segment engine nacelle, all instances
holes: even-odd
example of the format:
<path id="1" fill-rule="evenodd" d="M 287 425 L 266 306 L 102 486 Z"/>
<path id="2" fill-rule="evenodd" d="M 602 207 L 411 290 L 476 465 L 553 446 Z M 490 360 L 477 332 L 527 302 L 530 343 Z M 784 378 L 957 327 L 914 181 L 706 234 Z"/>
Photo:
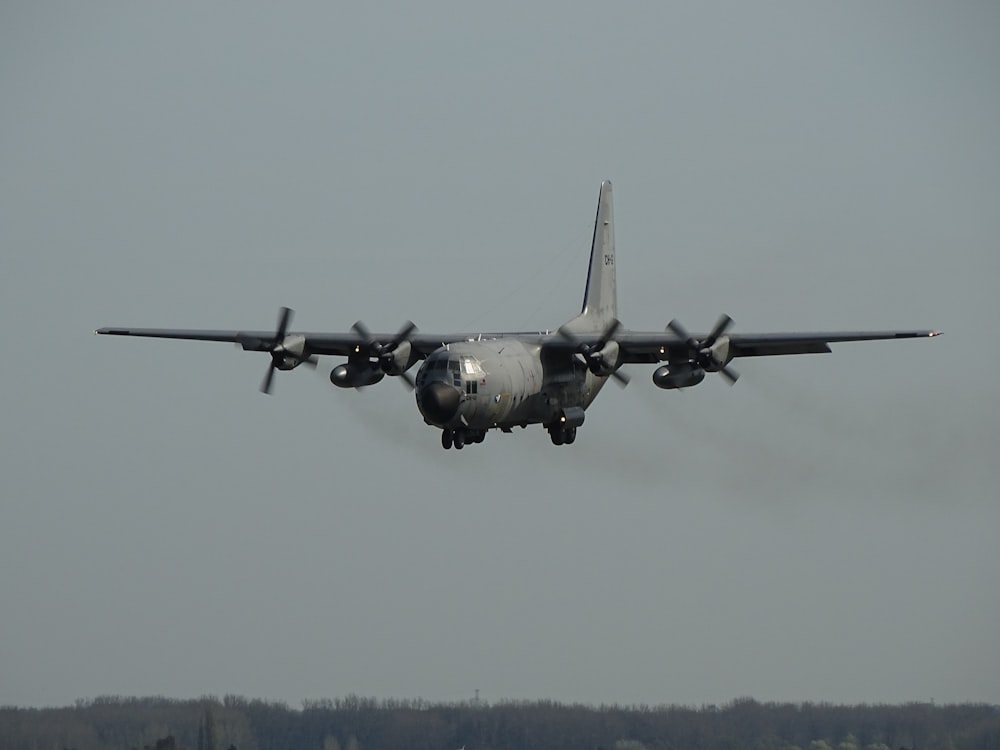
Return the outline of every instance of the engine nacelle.
<path id="1" fill-rule="evenodd" d="M 691 387 L 701 383 L 705 377 L 705 370 L 689 363 L 658 367 L 654 372 L 651 378 L 656 386 L 663 389 L 671 389 Z"/>
<path id="2" fill-rule="evenodd" d="M 305 336 L 297 334 L 286 336 L 279 345 L 271 351 L 272 360 L 276 369 L 284 371 L 291 370 L 300 365 L 304 361 L 305 347 Z"/>
<path id="3" fill-rule="evenodd" d="M 730 356 L 730 338 L 727 336 L 722 336 L 710 347 L 702 350 L 700 353 L 705 361 L 698 360 L 704 365 L 706 370 L 712 372 L 717 372 L 732 360 L 732 356 Z"/>
<path id="4" fill-rule="evenodd" d="M 361 362 L 350 362 L 335 367 L 330 374 L 331 383 L 337 387 L 346 388 L 355 388 L 372 385 L 382 380 L 386 374 L 378 367 L 366 360 Z"/>
<path id="5" fill-rule="evenodd" d="M 609 376 L 616 371 L 619 364 L 620 354 L 620 348 L 617 342 L 613 341 L 608 341 L 601 349 L 588 355 L 587 361 L 588 367 L 593 374 L 601 377 L 605 377 Z"/>
<path id="6" fill-rule="evenodd" d="M 396 376 L 401 375 L 420 359 L 409 341 L 402 341 L 389 352 L 382 354 L 379 358 L 380 365 L 382 370 L 385 374 Z"/>

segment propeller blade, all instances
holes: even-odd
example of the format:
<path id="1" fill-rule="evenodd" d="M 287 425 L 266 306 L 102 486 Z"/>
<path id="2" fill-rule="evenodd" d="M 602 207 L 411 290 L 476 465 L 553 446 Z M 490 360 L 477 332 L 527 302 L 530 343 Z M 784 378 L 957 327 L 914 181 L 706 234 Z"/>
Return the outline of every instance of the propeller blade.
<path id="1" fill-rule="evenodd" d="M 358 320 L 352 325 L 352 329 L 356 332 L 363 341 L 366 346 L 371 347 L 375 344 L 372 338 L 371 333 L 362 321 Z"/>
<path id="2" fill-rule="evenodd" d="M 695 350 L 697 349 L 698 343 L 689 333 L 678 320 L 674 319 L 667 324 L 667 328 L 679 338 L 684 340 L 690 349 Z"/>
<path id="3" fill-rule="evenodd" d="M 719 319 L 709 335 L 702 343 L 702 347 L 711 347 L 716 341 L 732 324 L 734 319 L 724 313 Z"/>
<path id="4" fill-rule="evenodd" d="M 732 386 L 738 380 L 739 376 L 738 372 L 728 366 L 722 361 L 716 359 L 711 349 L 733 324 L 733 319 L 724 313 L 718 320 L 709 334 L 701 342 L 696 339 L 675 319 L 668 322 L 667 329 L 686 342 L 692 362 L 709 371 L 718 371 Z"/>
<path id="5" fill-rule="evenodd" d="M 556 332 L 575 347 L 574 359 L 584 365 L 589 367 L 591 363 L 587 359 L 596 360 L 601 359 L 599 354 L 609 342 L 613 341 L 615 336 L 622 326 L 621 321 L 616 318 L 610 321 L 600 335 L 599 341 L 593 344 L 587 344 L 576 334 L 564 326 L 560 327 Z M 629 383 L 630 377 L 625 373 L 615 370 L 609 375 L 623 388 Z"/>
<path id="6" fill-rule="evenodd" d="M 411 321 L 407 320 L 397 333 L 392 343 L 394 347 L 405 341 L 407 341 L 416 329 L 416 325 Z"/>
<path id="7" fill-rule="evenodd" d="M 273 343 L 276 345 L 284 339 L 287 332 L 287 329 L 293 315 L 293 311 L 289 308 L 285 307 L 281 307 L 279 311 L 279 316 L 278 325 Z"/>
<path id="8" fill-rule="evenodd" d="M 412 321 L 406 321 L 392 339 L 386 343 L 379 342 L 363 322 L 359 320 L 353 324 L 352 329 L 358 334 L 367 350 L 367 356 L 380 362 L 384 369 L 386 362 L 392 359 L 392 353 L 402 344 L 408 341 L 417 327 Z M 405 372 L 399 376 L 407 387 L 412 390 L 415 386 L 415 382 L 412 376 Z"/>
<path id="9" fill-rule="evenodd" d="M 599 348 L 602 348 L 608 341 L 612 340 L 614 336 L 622 326 L 621 321 L 615 318 L 607 326 L 602 334 L 601 345 Z"/>
<path id="10" fill-rule="evenodd" d="M 412 375 L 409 374 L 409 372 L 402 372 L 398 377 L 404 384 L 411 391 L 415 389 L 415 381 Z"/>
<path id="11" fill-rule="evenodd" d="M 578 352 L 583 349 L 581 340 L 571 331 L 564 326 L 562 326 L 556 331 L 560 336 L 573 345 Z"/>
<path id="12" fill-rule="evenodd" d="M 595 344 L 586 345 L 578 335 L 564 326 L 557 329 L 557 333 L 573 345 L 577 350 L 581 354 L 587 355 L 593 351 L 598 351 L 604 347 L 614 336 L 622 326 L 621 320 L 616 319 L 612 319 L 602 332 L 600 340 Z"/>
<path id="13" fill-rule="evenodd" d="M 269 364 L 269 365 L 265 376 L 260 387 L 260 391 L 265 394 L 270 394 L 271 390 L 274 373 L 276 368 L 273 362 Z"/>

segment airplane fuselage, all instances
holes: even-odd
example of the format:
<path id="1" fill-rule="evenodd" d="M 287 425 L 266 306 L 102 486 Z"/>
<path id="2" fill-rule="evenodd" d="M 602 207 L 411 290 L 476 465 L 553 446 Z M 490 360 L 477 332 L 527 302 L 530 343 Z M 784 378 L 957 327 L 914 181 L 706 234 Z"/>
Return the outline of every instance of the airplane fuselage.
<path id="1" fill-rule="evenodd" d="M 563 425 L 568 430 L 582 424 L 584 411 L 592 402 L 608 378 L 595 376 L 586 366 L 574 359 L 545 357 L 541 348 L 510 337 L 453 343 L 430 354 L 421 366 L 416 379 L 416 397 L 418 406 L 426 422 L 447 430 L 477 432 L 495 428 L 508 431 L 515 426 L 532 424 Z"/>

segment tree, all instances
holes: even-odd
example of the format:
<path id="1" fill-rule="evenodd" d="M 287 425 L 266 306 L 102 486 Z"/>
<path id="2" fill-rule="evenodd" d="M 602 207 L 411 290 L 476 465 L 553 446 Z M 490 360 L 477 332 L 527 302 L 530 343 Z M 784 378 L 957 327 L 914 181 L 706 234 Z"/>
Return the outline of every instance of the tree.
<path id="1" fill-rule="evenodd" d="M 206 708 L 203 721 L 199 722 L 198 731 L 198 750 L 216 750 L 216 740 L 217 742 L 215 723 L 214 717 L 210 708 Z"/>

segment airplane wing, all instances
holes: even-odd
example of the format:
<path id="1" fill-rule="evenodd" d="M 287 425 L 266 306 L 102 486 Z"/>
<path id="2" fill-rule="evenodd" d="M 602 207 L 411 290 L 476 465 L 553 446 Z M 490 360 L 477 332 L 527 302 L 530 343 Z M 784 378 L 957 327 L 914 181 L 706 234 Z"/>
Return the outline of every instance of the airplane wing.
<path id="1" fill-rule="evenodd" d="M 654 375 L 654 382 L 665 389 L 699 383 L 706 372 L 720 372 L 732 385 L 740 375 L 728 365 L 734 358 L 831 352 L 831 343 L 929 337 L 940 335 L 936 330 L 851 331 L 727 334 L 733 320 L 724 314 L 718 321 L 712 331 L 706 334 L 691 334 L 677 321 L 671 321 L 664 332 L 639 332 L 622 330 L 620 322 L 613 319 L 602 332 L 577 333 L 567 326 L 545 337 L 541 344 L 543 348 L 583 357 L 593 372 L 614 377 L 622 386 L 628 382 L 628 376 L 618 370 L 621 365 L 631 363 L 656 364 L 667 361 L 668 367 L 660 367 Z"/>
<path id="2" fill-rule="evenodd" d="M 788 332 L 784 333 L 735 333 L 727 335 L 731 358 L 821 353 L 831 353 L 830 345 L 836 343 L 879 340 L 921 338 L 937 336 L 940 332 L 932 330 L 889 330 L 883 331 Z M 621 332 L 614 337 L 621 348 L 624 363 L 647 363 L 686 358 L 691 350 L 691 339 L 699 343 L 707 342 L 712 334 L 694 334 L 688 338 L 683 338 L 668 330 L 663 332 Z"/>
<path id="3" fill-rule="evenodd" d="M 670 363 L 663 376 L 692 383 L 700 382 L 706 372 L 719 372 L 732 384 L 740 375 L 727 365 L 735 358 L 830 352 L 831 343 L 938 336 L 938 331 L 924 330 L 727 334 L 733 320 L 724 314 L 709 334 L 689 334 L 678 321 L 671 321 L 664 332 L 641 332 L 622 330 L 620 322 L 614 318 L 602 332 L 577 333 L 568 325 L 554 332 L 483 334 L 419 334 L 413 322 L 408 322 L 396 333 L 372 333 L 359 320 L 349 332 L 301 333 L 287 331 L 293 311 L 281 307 L 276 331 L 104 327 L 94 333 L 107 335 L 235 343 L 248 351 L 268 352 L 272 358 L 260 390 L 270 392 L 274 370 L 288 370 L 303 364 L 315 366 L 317 354 L 348 357 L 348 364 L 337 368 L 330 376 L 336 385 L 351 387 L 372 384 L 387 374 L 402 376 L 412 386 L 412 379 L 406 372 L 411 366 L 446 344 L 469 340 L 512 338 L 559 356 L 582 355 L 594 372 L 613 377 L 624 385 L 629 377 L 617 369 L 625 363 Z"/>
<path id="4" fill-rule="evenodd" d="M 355 330 L 344 332 L 304 332 L 114 327 L 102 327 L 94 332 L 99 335 L 108 335 L 235 343 L 250 351 L 271 351 L 285 336 L 301 338 L 304 345 L 303 355 L 328 355 L 349 356 L 362 353 L 381 342 L 393 342 L 400 333 L 373 333 Z M 730 358 L 817 353 L 830 353 L 830 343 L 934 337 L 940 334 L 934 330 L 889 330 L 885 331 L 756 333 L 727 334 Z M 687 338 L 668 330 L 661 332 L 619 331 L 611 336 L 621 349 L 621 363 L 652 363 L 687 358 L 693 344 L 706 343 L 713 334 L 692 334 Z M 405 337 L 422 359 L 445 344 L 481 338 L 514 338 L 538 344 L 549 350 L 565 349 L 571 350 L 581 345 L 595 346 L 605 341 L 603 334 L 575 334 L 571 340 L 557 333 L 422 333 L 412 332 Z"/>
<path id="5" fill-rule="evenodd" d="M 279 309 L 277 328 L 273 331 L 107 327 L 97 329 L 94 334 L 105 335 L 234 343 L 249 351 L 267 352 L 271 359 L 260 389 L 265 393 L 270 393 L 274 372 L 278 370 L 290 370 L 300 365 L 317 366 L 316 355 L 337 355 L 347 357 L 348 363 L 331 371 L 331 381 L 342 387 L 358 387 L 378 382 L 386 374 L 397 375 L 412 387 L 413 379 L 406 371 L 414 364 L 445 344 L 465 340 L 463 334 L 419 334 L 412 322 L 406 322 L 398 332 L 389 334 L 371 332 L 360 320 L 347 332 L 318 333 L 288 331 L 293 313 L 288 307 Z"/>
<path id="6" fill-rule="evenodd" d="M 278 323 L 275 331 L 106 327 L 95 330 L 97 335 L 107 335 L 235 343 L 248 351 L 266 352 L 272 357 L 260 390 L 269 394 L 275 370 L 289 370 L 303 364 L 316 367 L 316 355 L 340 355 L 348 358 L 348 364 L 335 369 L 330 375 L 333 382 L 344 387 L 357 387 L 378 382 L 386 374 L 399 375 L 412 386 L 412 378 L 405 373 L 413 364 L 447 343 L 463 340 L 460 335 L 418 334 L 412 321 L 406 323 L 394 334 L 371 333 L 359 320 L 349 332 L 319 333 L 301 333 L 288 331 L 293 313 L 288 307 L 279 309 Z"/>
<path id="7" fill-rule="evenodd" d="M 288 331 L 276 336 L 276 331 L 260 331 L 111 327 L 96 329 L 95 334 L 170 339 L 237 343 L 246 351 L 270 351 L 285 337 L 301 337 L 304 345 L 303 355 L 332 355 L 349 356 L 363 352 L 378 342 L 390 342 L 396 339 L 399 333 L 377 333 L 352 331 L 329 333 L 300 332 Z M 422 358 L 445 344 L 465 340 L 466 334 L 430 334 L 412 333 L 406 338 Z"/>

